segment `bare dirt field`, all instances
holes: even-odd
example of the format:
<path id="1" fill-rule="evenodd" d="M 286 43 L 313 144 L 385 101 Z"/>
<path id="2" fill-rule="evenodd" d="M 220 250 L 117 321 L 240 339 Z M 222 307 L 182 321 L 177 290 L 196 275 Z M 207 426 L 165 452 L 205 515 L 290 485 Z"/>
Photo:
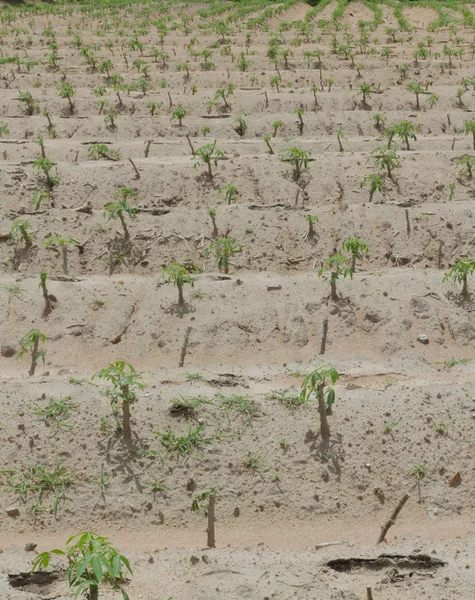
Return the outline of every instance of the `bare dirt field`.
<path id="1" fill-rule="evenodd" d="M 62 558 L 54 558 L 45 575 L 28 576 L 36 553 L 63 547 L 71 534 L 91 530 L 105 536 L 132 562 L 125 589 L 131 600 L 291 599 L 354 600 L 475 600 L 475 395 L 474 242 L 475 96 L 473 7 L 338 2 L 307 4 L 153 2 L 71 5 L 6 3 L 0 10 L 0 450 L 0 600 L 71 599 Z M 206 548 L 208 494 L 192 512 L 192 502 L 214 490 L 216 548 Z M 117 387 L 102 369 L 134 366 L 128 388 Z M 406 493 L 409 497 L 382 544 L 376 544 L 381 528 Z M 322 386 L 301 395 L 303 379 L 317 368 Z M 106 584 L 100 598 L 121 598 Z M 183 302 L 172 277 L 183 282 Z M 328 394 L 319 409 L 318 390 Z M 329 435 L 321 423 L 328 412 Z"/>

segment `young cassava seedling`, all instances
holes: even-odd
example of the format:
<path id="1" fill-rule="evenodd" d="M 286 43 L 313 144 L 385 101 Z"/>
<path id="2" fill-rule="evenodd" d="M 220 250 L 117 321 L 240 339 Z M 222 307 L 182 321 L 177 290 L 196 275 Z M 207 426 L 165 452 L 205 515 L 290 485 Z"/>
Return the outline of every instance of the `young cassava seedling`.
<path id="1" fill-rule="evenodd" d="M 33 161 L 33 168 L 43 173 L 46 179 L 46 183 L 51 189 L 58 181 L 57 177 L 53 177 L 51 174 L 51 171 L 55 163 L 50 160 L 46 158 L 38 158 Z"/>
<path id="2" fill-rule="evenodd" d="M 443 282 L 450 281 L 457 283 L 462 284 L 462 295 L 464 299 L 469 299 L 470 295 L 468 289 L 467 279 L 469 275 L 472 275 L 475 269 L 475 259 L 470 258 L 466 258 L 458 261 L 452 266 L 448 274 L 443 278 Z"/>
<path id="3" fill-rule="evenodd" d="M 103 582 L 111 586 L 113 590 L 121 591 L 123 600 L 129 600 L 129 596 L 123 587 L 125 580 L 125 571 L 132 572 L 129 560 L 112 547 L 108 539 L 92 532 L 81 532 L 70 537 L 66 542 L 67 546 L 66 550 L 56 549 L 38 554 L 34 559 L 32 572 L 48 568 L 52 556 L 62 556 L 66 558 L 68 563 L 66 570 L 69 587 L 75 590 L 75 599 L 82 595 L 89 600 L 99 600 L 99 588 L 102 587 Z"/>
<path id="4" fill-rule="evenodd" d="M 319 222 L 319 220 L 318 216 L 314 215 L 306 215 L 303 217 L 307 220 L 308 224 L 308 230 L 305 236 L 305 240 L 310 240 L 314 238 L 315 236 L 315 232 L 314 225 Z"/>
<path id="5" fill-rule="evenodd" d="M 19 236 L 25 243 L 25 248 L 29 248 L 32 244 L 32 240 L 37 236 L 33 231 L 30 231 L 32 228 L 31 224 L 27 221 L 20 218 L 15 220 L 13 224 L 11 229 L 10 234 L 11 239 L 16 240 Z"/>
<path id="6" fill-rule="evenodd" d="M 29 372 L 29 376 L 33 376 L 38 362 L 41 360 L 44 365 L 46 353 L 45 349 L 40 349 L 40 343 L 45 343 L 48 339 L 46 335 L 42 333 L 37 329 L 31 329 L 20 341 L 20 350 L 16 356 L 17 359 L 22 359 L 25 354 L 31 354 L 31 362 Z"/>
<path id="7" fill-rule="evenodd" d="M 369 187 L 369 201 L 371 202 L 375 193 L 377 192 L 382 193 L 383 189 L 383 180 L 380 174 L 367 174 L 360 183 L 360 189 L 368 185 Z"/>
<path id="8" fill-rule="evenodd" d="M 45 305 L 43 313 L 43 316 L 46 317 L 51 313 L 52 309 L 51 301 L 48 292 L 46 283 L 48 278 L 48 275 L 46 271 L 42 271 L 40 274 L 40 280 L 39 287 L 41 287 L 44 300 L 45 300 Z"/>
<path id="9" fill-rule="evenodd" d="M 335 369 L 322 366 L 307 375 L 302 382 L 300 395 L 302 402 L 308 401 L 314 394 L 318 402 L 318 410 L 320 417 L 320 432 L 322 437 L 327 438 L 330 436 L 330 429 L 328 424 L 327 415 L 332 415 L 332 405 L 334 404 L 335 394 L 333 387 L 329 386 L 327 382 L 329 381 L 333 384 L 339 380 L 339 374 Z"/>
<path id="10" fill-rule="evenodd" d="M 63 260 L 63 273 L 68 276 L 68 247 L 73 245 L 77 245 L 79 242 L 70 236 L 63 238 L 56 235 L 52 235 L 45 244 L 46 249 L 47 248 L 52 246 L 56 246 L 61 249 L 62 256 Z"/>
<path id="11" fill-rule="evenodd" d="M 193 287 L 195 281 L 185 266 L 177 262 L 172 262 L 163 269 L 161 277 L 165 278 L 167 283 L 173 283 L 178 289 L 178 304 L 184 306 L 185 302 L 183 294 L 183 287 L 185 284 L 189 284 Z"/>
<path id="12" fill-rule="evenodd" d="M 213 228 L 212 236 L 215 240 L 217 238 L 219 234 L 216 223 L 216 210 L 214 209 L 209 209 L 208 211 L 208 215 L 209 215 L 212 222 Z"/>
<path id="13" fill-rule="evenodd" d="M 103 215 L 108 221 L 111 219 L 119 219 L 124 231 L 124 236 L 127 242 L 130 238 L 130 234 L 124 217 L 127 215 L 131 218 L 135 218 L 137 212 L 128 203 L 128 198 L 136 198 L 137 194 L 135 191 L 125 187 L 118 190 L 115 195 L 117 201 L 106 205 Z"/>
<path id="14" fill-rule="evenodd" d="M 207 259 L 213 251 L 214 251 L 218 260 L 218 269 L 223 268 L 226 275 L 229 271 L 229 257 L 234 255 L 237 252 L 241 253 L 242 251 L 241 245 L 236 241 L 229 238 L 217 238 L 206 248 L 204 254 Z"/>
<path id="15" fill-rule="evenodd" d="M 342 250 L 351 253 L 351 269 L 354 274 L 356 261 L 362 259 L 362 255 L 368 253 L 368 246 L 358 238 L 348 238 L 342 245 Z"/>
<path id="16" fill-rule="evenodd" d="M 199 512 L 201 503 L 208 501 L 206 510 L 208 519 L 207 536 L 207 546 L 210 548 L 216 548 L 215 537 L 215 510 L 216 490 L 213 488 L 208 491 L 202 493 L 194 498 L 192 502 L 191 509 L 192 512 Z"/>
<path id="17" fill-rule="evenodd" d="M 328 271 L 330 275 L 331 297 L 334 302 L 339 300 L 336 289 L 336 283 L 339 278 L 353 277 L 353 273 L 348 263 L 348 258 L 340 253 L 338 253 L 329 257 L 320 269 L 318 273 L 318 277 L 323 278 Z"/>
<path id="18" fill-rule="evenodd" d="M 70 83 L 66 81 L 62 81 L 57 85 L 58 95 L 62 98 L 68 100 L 69 106 L 69 110 L 71 114 L 74 112 L 74 105 L 72 101 L 72 97 L 77 93 Z"/>
<path id="19" fill-rule="evenodd" d="M 138 373 L 132 365 L 124 361 L 118 360 L 107 367 L 97 372 L 92 376 L 91 381 L 97 378 L 105 379 L 111 383 L 113 387 L 105 393 L 110 397 L 112 408 L 115 409 L 119 404 L 122 411 L 122 432 L 125 439 L 130 441 L 131 437 L 131 418 L 130 405 L 137 400 L 137 392 L 143 390 L 146 386 L 142 379 L 142 375 Z"/>
<path id="20" fill-rule="evenodd" d="M 263 138 L 264 143 L 266 144 L 270 154 L 273 155 L 274 153 L 274 151 L 270 143 L 271 137 L 270 135 L 265 135 Z"/>
<path id="21" fill-rule="evenodd" d="M 88 157 L 92 160 L 99 160 L 100 158 L 113 161 L 117 161 L 120 160 L 120 156 L 118 152 L 109 148 L 104 144 L 92 144 L 88 150 Z"/>
<path id="22" fill-rule="evenodd" d="M 304 170 L 308 167 L 308 163 L 311 155 L 311 151 L 296 147 L 283 150 L 281 157 L 281 162 L 284 162 L 290 164 L 294 167 L 294 175 L 295 179 L 299 179 L 303 170 Z"/>
<path id="23" fill-rule="evenodd" d="M 379 148 L 371 152 L 372 158 L 375 164 L 375 166 L 382 170 L 386 169 L 389 178 L 392 179 L 393 175 L 392 176 L 393 169 L 401 166 L 400 160 L 395 150 L 388 148 Z"/>
<path id="24" fill-rule="evenodd" d="M 218 160 L 224 158 L 224 152 L 216 148 L 215 142 L 201 147 L 195 151 L 192 158 L 196 161 L 195 164 L 195 168 L 201 165 L 206 165 L 208 170 L 208 175 L 211 180 L 213 176 L 212 169 L 212 163 L 216 167 L 218 164 Z"/>
<path id="25" fill-rule="evenodd" d="M 181 107 L 177 107 L 173 112 L 172 115 L 171 120 L 178 120 L 179 124 L 179 127 L 182 127 L 182 122 L 183 120 L 187 115 L 188 114 L 185 108 Z"/>
<path id="26" fill-rule="evenodd" d="M 238 191 L 234 186 L 230 184 L 227 184 L 220 188 L 218 194 L 223 195 L 228 204 L 229 205 L 234 202 L 235 202 L 238 196 Z"/>

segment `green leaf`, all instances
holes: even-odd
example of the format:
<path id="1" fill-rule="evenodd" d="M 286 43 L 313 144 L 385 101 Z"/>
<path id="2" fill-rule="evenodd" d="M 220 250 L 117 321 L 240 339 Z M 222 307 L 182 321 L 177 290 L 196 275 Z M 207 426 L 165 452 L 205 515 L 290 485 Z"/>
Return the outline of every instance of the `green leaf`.
<path id="1" fill-rule="evenodd" d="M 113 559 L 112 564 L 112 571 L 111 573 L 114 578 L 118 578 L 120 574 L 121 570 L 121 564 L 120 555 L 117 554 Z"/>
<path id="2" fill-rule="evenodd" d="M 101 557 L 97 554 L 93 556 L 92 561 L 92 565 L 94 573 L 95 576 L 98 583 L 102 581 L 103 575 Z"/>
<path id="3" fill-rule="evenodd" d="M 334 402 L 335 398 L 335 392 L 333 388 L 329 388 L 327 398 L 327 406 L 330 407 L 331 407 Z"/>
<path id="4" fill-rule="evenodd" d="M 87 554 L 83 560 L 84 561 L 80 562 L 76 569 L 75 578 L 79 579 L 84 572 L 86 570 L 94 556 L 93 554 Z"/>

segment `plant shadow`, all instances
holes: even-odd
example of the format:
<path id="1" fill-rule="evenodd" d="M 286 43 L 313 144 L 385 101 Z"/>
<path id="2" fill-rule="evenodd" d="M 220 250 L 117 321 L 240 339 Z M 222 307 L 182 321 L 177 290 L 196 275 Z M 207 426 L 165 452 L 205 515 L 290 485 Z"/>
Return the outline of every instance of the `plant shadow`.
<path id="1" fill-rule="evenodd" d="M 178 316 L 180 319 L 187 315 L 196 312 L 196 308 L 192 304 L 188 303 L 182 304 L 174 303 L 169 308 L 165 309 L 165 313 L 174 316 Z"/>

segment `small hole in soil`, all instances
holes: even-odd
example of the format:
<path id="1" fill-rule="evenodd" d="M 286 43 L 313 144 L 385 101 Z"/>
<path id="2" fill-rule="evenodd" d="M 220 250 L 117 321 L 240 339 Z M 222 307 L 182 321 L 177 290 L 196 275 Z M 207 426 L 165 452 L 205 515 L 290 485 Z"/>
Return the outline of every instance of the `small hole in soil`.
<path id="1" fill-rule="evenodd" d="M 59 572 L 37 572 L 33 573 L 25 573 L 9 574 L 8 576 L 9 584 L 15 588 L 25 588 L 29 591 L 34 591 L 30 589 L 35 586 L 44 586 L 49 585 L 56 581 L 59 576 Z"/>
<path id="2" fill-rule="evenodd" d="M 391 568 L 421 570 L 434 570 L 447 564 L 443 561 L 424 554 L 404 555 L 395 555 L 384 554 L 372 559 L 358 558 L 338 559 L 329 561 L 327 565 L 332 569 L 339 572 L 350 572 L 356 570 L 363 569 L 375 571 L 380 571 L 384 569 Z"/>

